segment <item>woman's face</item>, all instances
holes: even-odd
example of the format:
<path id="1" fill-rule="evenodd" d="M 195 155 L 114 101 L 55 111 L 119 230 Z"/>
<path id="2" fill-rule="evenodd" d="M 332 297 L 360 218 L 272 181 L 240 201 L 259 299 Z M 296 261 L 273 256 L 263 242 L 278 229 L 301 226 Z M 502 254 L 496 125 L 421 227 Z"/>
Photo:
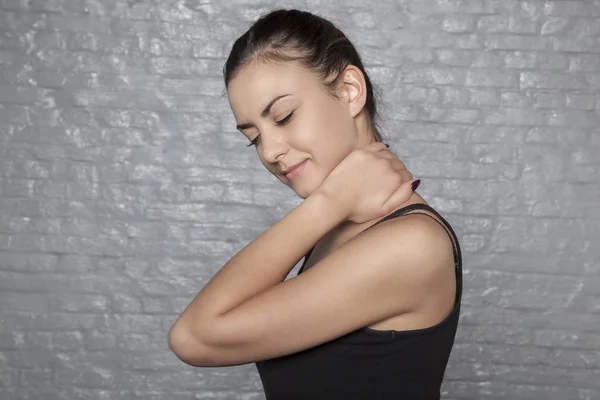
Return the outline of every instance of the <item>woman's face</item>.
<path id="1" fill-rule="evenodd" d="M 333 169 L 354 149 L 365 144 L 364 135 L 360 135 L 356 117 L 355 92 L 351 86 L 340 90 L 341 99 L 336 99 L 326 92 L 326 88 L 315 73 L 294 62 L 284 63 L 253 63 L 243 68 L 228 84 L 228 98 L 239 130 L 250 142 L 257 138 L 255 142 L 256 150 L 263 165 L 274 175 L 285 184 L 291 187 L 300 197 L 304 198 L 317 189 Z M 297 175 L 289 179 L 283 173 L 292 166 L 308 160 Z"/>

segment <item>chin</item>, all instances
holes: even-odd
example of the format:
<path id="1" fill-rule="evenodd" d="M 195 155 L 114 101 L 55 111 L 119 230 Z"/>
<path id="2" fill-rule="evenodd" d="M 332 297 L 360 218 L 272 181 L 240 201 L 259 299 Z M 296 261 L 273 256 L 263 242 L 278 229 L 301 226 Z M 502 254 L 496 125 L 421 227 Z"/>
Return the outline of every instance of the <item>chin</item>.
<path id="1" fill-rule="evenodd" d="M 305 199 L 312 193 L 317 190 L 319 186 L 323 183 L 323 181 L 317 182 L 319 183 L 315 186 L 314 179 L 309 182 L 300 183 L 301 179 L 296 182 L 285 181 L 280 179 L 282 183 L 291 188 L 300 198 Z"/>
<path id="2" fill-rule="evenodd" d="M 312 192 L 311 192 L 304 190 L 295 190 L 292 185 L 288 185 L 300 198 L 305 199 L 309 196 Z"/>
<path id="3" fill-rule="evenodd" d="M 298 189 L 300 190 L 294 190 L 297 195 L 303 199 L 305 199 L 311 194 L 318 189 L 318 185 L 317 187 L 312 187 L 306 188 L 306 186 L 303 186 Z M 290 188 L 291 186 L 293 190 L 293 188 L 291 185 Z"/>

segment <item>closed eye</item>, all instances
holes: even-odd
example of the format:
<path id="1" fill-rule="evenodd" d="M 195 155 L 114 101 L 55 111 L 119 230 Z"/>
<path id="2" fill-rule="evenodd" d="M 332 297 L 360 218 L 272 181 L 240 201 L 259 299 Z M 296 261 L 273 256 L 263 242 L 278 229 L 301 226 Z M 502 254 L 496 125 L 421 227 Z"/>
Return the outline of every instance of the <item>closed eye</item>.
<path id="1" fill-rule="evenodd" d="M 290 114 L 281 120 L 279 121 L 275 121 L 275 123 L 277 126 L 281 126 L 287 124 L 291 119 L 294 114 L 294 112 L 293 110 Z M 253 139 L 247 147 L 253 146 L 256 145 L 259 139 L 260 135 L 259 135 L 254 139 Z"/>
<path id="2" fill-rule="evenodd" d="M 294 114 L 293 110 L 290 114 L 281 120 L 280 121 L 276 121 L 276 125 L 280 126 L 285 124 L 290 121 L 290 120 Z"/>

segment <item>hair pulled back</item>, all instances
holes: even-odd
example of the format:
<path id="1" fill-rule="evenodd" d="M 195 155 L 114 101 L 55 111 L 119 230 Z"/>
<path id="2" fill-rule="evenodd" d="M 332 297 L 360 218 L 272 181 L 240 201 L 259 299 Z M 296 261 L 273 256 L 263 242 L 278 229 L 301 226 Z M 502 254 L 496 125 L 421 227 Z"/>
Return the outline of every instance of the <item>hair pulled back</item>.
<path id="1" fill-rule="evenodd" d="M 370 127 L 374 133 L 374 139 L 378 142 L 383 141 L 378 125 L 378 114 L 373 85 L 353 44 L 333 23 L 312 13 L 293 9 L 278 9 L 262 16 L 241 36 L 235 41 L 223 69 L 226 89 L 229 83 L 242 68 L 254 62 L 276 62 L 295 61 L 318 74 L 331 95 L 335 95 L 333 90 L 336 86 L 340 73 L 350 64 L 358 67 L 365 77 L 367 96 L 365 106 Z"/>

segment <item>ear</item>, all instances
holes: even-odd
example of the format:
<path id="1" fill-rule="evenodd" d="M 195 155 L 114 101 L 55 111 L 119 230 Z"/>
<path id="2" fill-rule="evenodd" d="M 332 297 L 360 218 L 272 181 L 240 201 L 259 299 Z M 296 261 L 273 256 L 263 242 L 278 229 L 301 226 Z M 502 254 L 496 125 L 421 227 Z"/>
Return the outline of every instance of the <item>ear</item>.
<path id="1" fill-rule="evenodd" d="M 349 64 L 342 72 L 339 91 L 340 91 L 340 98 L 347 103 L 349 112 L 350 112 L 352 117 L 356 117 L 363 109 L 366 103 L 367 93 L 366 86 L 366 82 L 363 74 L 358 67 Z"/>

